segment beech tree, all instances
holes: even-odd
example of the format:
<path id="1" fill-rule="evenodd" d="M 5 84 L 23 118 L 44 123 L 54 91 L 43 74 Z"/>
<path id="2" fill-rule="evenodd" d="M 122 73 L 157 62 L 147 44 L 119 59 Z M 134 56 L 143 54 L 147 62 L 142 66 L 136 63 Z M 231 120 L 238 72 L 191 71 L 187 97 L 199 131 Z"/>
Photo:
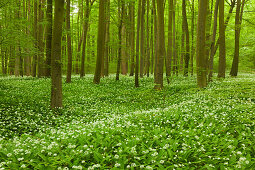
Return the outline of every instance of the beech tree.
<path id="1" fill-rule="evenodd" d="M 63 96 L 62 95 L 62 71 L 61 64 L 62 66 L 61 59 L 61 47 L 62 31 L 62 27 L 64 19 L 64 0 L 55 0 L 54 18 L 53 35 L 52 41 L 52 45 L 51 70 L 51 82 L 52 80 L 51 89 L 51 108 L 54 109 L 63 107 L 62 100 Z"/>

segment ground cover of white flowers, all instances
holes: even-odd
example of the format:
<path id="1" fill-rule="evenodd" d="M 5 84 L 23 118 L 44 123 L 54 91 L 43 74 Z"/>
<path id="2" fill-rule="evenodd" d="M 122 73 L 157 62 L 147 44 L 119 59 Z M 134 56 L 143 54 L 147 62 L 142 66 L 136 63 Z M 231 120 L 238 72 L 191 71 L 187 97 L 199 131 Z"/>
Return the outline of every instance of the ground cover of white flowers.
<path id="1" fill-rule="evenodd" d="M 236 78 L 228 77 L 224 80 L 216 80 L 203 90 L 197 89 L 195 77 L 188 78 L 178 77 L 173 78 L 170 85 L 165 84 L 164 90 L 160 92 L 153 90 L 153 78 L 141 78 L 141 88 L 134 88 L 134 77 L 124 77 L 118 82 L 112 77 L 102 79 L 102 83 L 98 85 L 92 84 L 93 76 L 88 76 L 82 80 L 76 76 L 71 84 L 63 84 L 64 103 L 65 107 L 57 113 L 53 113 L 49 108 L 50 88 L 50 79 L 17 78 L 11 77 L 0 78 L 0 169 L 130 169 L 255 169 L 255 74 L 243 74 Z"/>

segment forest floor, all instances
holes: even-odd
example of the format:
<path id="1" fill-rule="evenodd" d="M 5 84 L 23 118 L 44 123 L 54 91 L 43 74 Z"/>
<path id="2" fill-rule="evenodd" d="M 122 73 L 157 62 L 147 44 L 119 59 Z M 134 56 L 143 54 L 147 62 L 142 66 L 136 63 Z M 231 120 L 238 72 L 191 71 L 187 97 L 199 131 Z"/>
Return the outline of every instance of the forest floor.
<path id="1" fill-rule="evenodd" d="M 83 79 L 74 76 L 71 84 L 63 83 L 64 108 L 56 114 L 49 109 L 50 89 L 50 79 L 43 79 L 4 77 L 0 78 L 0 169 L 100 169 L 144 169 L 196 169 L 200 168 L 209 169 L 255 169 L 255 74 L 242 74 L 235 78 L 228 77 L 223 80 L 216 80 L 205 89 L 198 90 L 195 77 L 174 77 L 169 85 L 165 84 L 164 90 L 160 91 L 153 90 L 153 78 L 143 78 L 140 82 L 140 88 L 134 88 L 134 77 L 121 77 L 120 81 L 116 82 L 114 76 L 102 79 L 101 84 L 96 86 L 92 82 L 93 78 L 90 74 Z"/>

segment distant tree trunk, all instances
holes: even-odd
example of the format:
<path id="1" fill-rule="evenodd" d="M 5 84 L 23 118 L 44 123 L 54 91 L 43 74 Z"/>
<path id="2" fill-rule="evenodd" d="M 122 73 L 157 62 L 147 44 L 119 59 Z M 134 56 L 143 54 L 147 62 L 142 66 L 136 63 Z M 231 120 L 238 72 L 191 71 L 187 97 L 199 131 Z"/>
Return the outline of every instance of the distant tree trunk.
<path id="1" fill-rule="evenodd" d="M 55 4 L 54 23 L 53 31 L 52 44 L 52 50 L 51 67 L 52 65 L 51 72 L 52 81 L 51 92 L 51 109 L 55 109 L 63 107 L 62 100 L 62 79 L 61 60 L 61 45 L 62 31 L 62 27 L 64 19 L 64 0 L 55 0 Z"/>
<path id="2" fill-rule="evenodd" d="M 136 45 L 136 58 L 135 73 L 135 87 L 139 87 L 139 60 L 140 52 L 139 54 L 140 40 L 140 30 L 141 16 L 141 12 L 142 0 L 139 0 L 138 6 L 138 10 L 137 25 L 137 30 Z"/>
<path id="3" fill-rule="evenodd" d="M 200 0 L 199 3 L 198 19 L 197 30 L 197 47 L 196 51 L 197 55 L 196 59 L 197 71 L 197 81 L 198 87 L 203 88 L 207 86 L 206 73 L 206 58 L 205 54 L 206 40 L 206 22 L 207 8 L 208 0 Z"/>
<path id="4" fill-rule="evenodd" d="M 46 77 L 50 77 L 51 75 L 51 55 L 52 39 L 52 0 L 47 0 L 47 12 L 46 10 L 47 23 L 46 44 L 46 71 L 45 75 Z"/>
<path id="5" fill-rule="evenodd" d="M 245 0 L 242 0 L 242 10 L 241 7 L 241 0 L 237 0 L 236 14 L 235 21 L 235 49 L 234 56 L 231 69 L 230 75 L 233 76 L 237 76 L 238 72 L 239 57 L 240 41 L 240 35 L 241 27 L 242 17 L 244 6 Z M 241 9 L 241 13 L 240 11 Z"/>
<path id="6" fill-rule="evenodd" d="M 230 6 L 229 12 L 227 17 L 225 21 L 225 31 L 227 27 L 230 19 L 232 15 L 232 13 L 236 3 L 235 4 L 236 0 L 232 0 Z M 217 50 L 219 46 L 219 39 L 221 38 L 218 38 L 217 42 L 214 49 L 213 55 L 215 56 Z"/>
<path id="7" fill-rule="evenodd" d="M 154 12 L 154 47 L 153 47 L 155 52 L 154 59 L 155 62 L 154 67 L 154 83 L 156 83 L 157 75 L 158 70 L 157 70 L 158 54 L 158 48 L 159 44 L 158 41 L 158 24 L 157 15 L 156 0 L 154 0 L 152 1 Z"/>
<path id="8" fill-rule="evenodd" d="M 38 6 L 37 1 L 39 0 L 34 0 L 34 22 L 33 26 L 34 36 L 35 42 L 34 40 L 34 45 L 35 49 L 38 49 L 38 36 L 37 29 L 38 31 L 37 20 L 37 4 Z M 35 77 L 36 77 L 36 73 L 37 61 L 37 51 L 36 51 L 33 57 L 32 68 L 32 76 Z"/>
<path id="9" fill-rule="evenodd" d="M 224 0 L 220 0 L 219 3 L 219 63 L 218 74 L 218 78 L 225 78 L 226 61 L 226 57 L 225 40 L 225 33 L 224 16 Z"/>
<path id="10" fill-rule="evenodd" d="M 71 34 L 70 17 L 70 0 L 65 1 L 67 2 L 66 7 L 66 21 L 67 37 L 67 44 L 68 58 L 67 73 L 66 82 L 69 83 L 71 82 L 72 66 L 72 49 L 71 38 Z"/>
<path id="11" fill-rule="evenodd" d="M 191 42 L 192 40 L 191 44 L 192 42 L 191 49 L 191 60 L 190 58 L 191 63 L 190 68 L 191 66 L 191 70 L 190 73 L 191 71 L 191 76 L 193 76 L 194 72 L 194 63 L 193 65 L 194 61 L 195 50 L 194 43 L 194 32 L 195 28 L 194 30 L 195 24 L 195 4 L 194 0 L 192 0 L 192 10 L 191 8 L 192 14 L 191 33 L 191 40 L 192 38 Z"/>
<path id="12" fill-rule="evenodd" d="M 150 44 L 151 48 L 150 46 L 151 50 L 151 62 L 150 67 L 151 65 L 151 74 L 155 73 L 154 72 L 154 58 L 155 54 L 153 53 L 155 53 L 154 46 L 154 32 L 153 34 L 154 28 L 154 13 L 155 9 L 151 8 L 151 40 Z"/>
<path id="13" fill-rule="evenodd" d="M 9 73 L 10 75 L 14 75 L 15 61 L 15 46 L 12 46 L 11 44 L 10 48 L 10 52 L 9 65 Z"/>
<path id="14" fill-rule="evenodd" d="M 213 73 L 213 69 L 214 53 L 215 43 L 217 28 L 217 18 L 218 14 L 219 0 L 216 0 L 214 12 L 214 20 L 213 29 L 213 33 L 211 41 L 210 57 L 209 62 L 209 69 L 208 82 L 211 82 L 212 80 Z"/>
<path id="15" fill-rule="evenodd" d="M 173 0 L 169 0 L 168 3 L 169 1 L 169 14 L 168 19 L 169 17 L 168 22 L 168 45 L 166 59 L 166 75 L 168 83 L 169 85 L 170 81 L 169 78 L 171 75 L 171 68 L 173 52 Z"/>
<path id="16" fill-rule="evenodd" d="M 158 50 L 157 65 L 157 76 L 154 88 L 157 90 L 161 90 L 163 87 L 163 70 L 165 54 L 165 42 L 164 19 L 164 0 L 157 0 L 157 4 L 158 20 L 158 36 L 159 46 Z"/>
<path id="17" fill-rule="evenodd" d="M 20 44 L 20 42 L 18 42 L 18 46 L 16 48 L 16 53 L 17 55 L 15 57 L 15 75 L 17 78 L 20 74 L 21 70 L 20 71 L 21 66 L 20 66 L 22 62 L 21 59 Z M 21 19 L 20 14 L 21 13 L 20 9 L 21 11 L 20 6 L 21 6 L 20 2 L 21 4 L 20 0 L 16 0 L 17 5 L 18 9 L 19 10 L 15 11 L 16 15 L 16 17 L 18 20 Z M 19 27 L 19 24 L 17 29 L 21 29 Z"/>
<path id="18" fill-rule="evenodd" d="M 210 2 L 208 2 L 207 11 L 207 17 L 206 32 L 206 55 L 207 67 L 207 71 L 209 71 L 209 57 L 210 53 L 211 41 L 211 35 L 212 37 L 211 30 L 212 16 L 213 0 L 211 2 L 211 8 L 210 6 Z M 208 76 L 208 73 L 207 74 Z"/>
<path id="19" fill-rule="evenodd" d="M 177 74 L 177 68 L 178 70 L 177 65 L 178 60 L 177 57 L 177 51 L 176 47 L 177 49 L 176 42 L 176 25 L 175 12 L 176 0 L 174 0 L 173 5 L 173 18 L 172 16 L 173 20 L 173 74 Z"/>
<path id="20" fill-rule="evenodd" d="M 31 55 L 30 57 L 29 55 L 25 57 L 25 62 L 23 63 L 25 63 L 24 67 L 26 76 L 30 76 L 31 74 Z M 27 18 L 28 22 L 31 22 L 31 15 L 30 17 L 31 9 L 31 5 L 30 0 L 28 0 L 27 3 L 26 14 L 25 14 Z M 27 35 L 31 36 L 30 35 L 30 34 L 29 30 L 31 29 L 30 26 L 31 25 L 29 25 L 26 30 Z M 28 49 L 27 51 L 29 51 Z"/>
<path id="21" fill-rule="evenodd" d="M 130 10 L 129 8 L 130 14 L 130 27 L 131 25 L 130 32 L 130 38 L 131 54 L 130 76 L 134 76 L 135 62 L 135 58 L 134 60 L 135 56 L 135 9 L 134 5 L 135 7 L 135 2 L 133 1 L 131 2 L 130 3 Z"/>
<path id="22" fill-rule="evenodd" d="M 44 11 L 43 13 L 42 7 L 44 3 L 43 0 L 39 0 L 39 6 L 38 13 L 39 17 L 37 18 L 39 18 L 38 39 L 38 47 L 39 51 L 38 60 L 38 69 L 37 74 L 38 78 L 42 77 L 44 74 L 43 75 L 44 69 L 44 51 L 43 34 L 43 24 L 42 24 L 44 16 Z"/>
<path id="23" fill-rule="evenodd" d="M 121 0 L 118 1 L 119 5 L 118 11 L 119 15 L 119 19 L 118 34 L 118 43 L 119 41 L 118 48 L 118 56 L 117 65 L 116 80 L 118 81 L 119 79 L 120 69 L 122 57 L 122 29 L 123 25 L 124 9 L 124 4 L 122 3 L 125 3 Z"/>
<path id="24" fill-rule="evenodd" d="M 95 84 L 99 84 L 100 83 L 101 73 L 101 67 L 104 55 L 105 43 L 105 0 L 100 0 L 99 3 L 99 18 L 98 31 L 97 48 L 97 59 L 95 73 L 94 78 L 94 82 Z"/>
<path id="25" fill-rule="evenodd" d="M 150 6 L 150 2 L 151 1 L 147 0 L 147 35 L 146 33 L 147 39 L 147 45 L 146 52 L 147 50 L 146 55 L 146 65 L 145 69 L 146 67 L 145 71 L 147 75 L 147 77 L 149 77 L 150 63 L 150 55 L 151 57 L 150 50 L 150 24 L 149 20 Z"/>
<path id="26" fill-rule="evenodd" d="M 107 20 L 106 27 L 106 33 L 105 37 L 106 35 L 105 42 L 106 42 L 105 49 L 105 59 L 104 63 L 105 61 L 104 66 L 104 76 L 109 76 L 109 54 L 110 44 L 109 46 L 110 40 L 110 0 L 107 0 L 106 9 L 107 10 L 106 13 L 107 17 L 106 15 L 106 22 Z"/>
<path id="27" fill-rule="evenodd" d="M 3 51 L 3 47 L 1 47 L 1 54 L 2 58 L 1 62 L 2 66 L 2 74 L 5 75 L 6 74 L 5 71 L 5 54 L 4 53 L 6 52 Z"/>
<path id="28" fill-rule="evenodd" d="M 186 46 L 185 57 L 184 59 L 185 61 L 184 76 L 188 76 L 189 69 L 188 71 L 190 56 L 190 49 L 189 36 L 189 32 L 187 19 L 186 8 L 186 1 L 184 0 L 181 1 L 183 2 L 182 5 L 183 3 L 182 10 L 183 18 L 184 22 L 183 20 L 184 24 L 184 29 L 186 37 L 185 40 L 186 40 L 186 44 L 185 44 Z"/>
<path id="29" fill-rule="evenodd" d="M 80 76 L 82 79 L 85 75 L 85 50 L 86 52 L 85 48 L 86 48 L 87 35 L 89 24 L 90 7 L 90 3 L 89 0 L 86 0 L 86 7 L 84 20 L 83 29 L 83 39 L 82 54 L 81 65 Z"/>
<path id="30" fill-rule="evenodd" d="M 143 78 L 144 70 L 144 59 L 145 55 L 143 54 L 145 54 L 144 45 L 144 30 L 145 26 L 144 28 L 145 22 L 144 23 L 145 10 L 146 0 L 142 0 L 142 4 L 141 19 L 141 33 L 140 48 L 140 55 L 141 53 L 140 58 L 140 77 Z"/>

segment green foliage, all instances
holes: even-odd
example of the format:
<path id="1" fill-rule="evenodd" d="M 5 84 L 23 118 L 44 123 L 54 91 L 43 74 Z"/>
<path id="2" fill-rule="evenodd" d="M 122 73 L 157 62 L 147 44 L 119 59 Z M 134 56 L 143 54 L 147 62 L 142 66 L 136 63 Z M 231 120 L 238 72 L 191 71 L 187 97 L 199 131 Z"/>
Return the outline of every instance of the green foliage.
<path id="1" fill-rule="evenodd" d="M 49 110 L 50 86 L 50 79 L 14 78 L 0 78 L 0 85 L 0 168 L 13 169 L 25 168 L 30 169 L 65 169 L 69 168 L 76 169 L 143 169 L 199 169 L 253 169 L 255 165 L 255 150 L 254 146 L 255 136 L 255 118 L 254 111 L 255 107 L 254 75 L 245 74 L 237 78 L 227 78 L 221 81 L 214 81 L 207 89 L 201 90 L 196 89 L 195 78 L 187 78 L 177 77 L 160 92 L 153 90 L 153 78 L 145 78 L 141 80 L 141 88 L 137 89 L 133 87 L 133 77 L 121 77 L 122 81 L 116 82 L 113 77 L 102 79 L 102 84 L 98 85 L 91 84 L 93 76 L 82 79 L 74 78 L 72 84 L 63 84 L 64 100 L 65 108 L 56 114 Z"/>

